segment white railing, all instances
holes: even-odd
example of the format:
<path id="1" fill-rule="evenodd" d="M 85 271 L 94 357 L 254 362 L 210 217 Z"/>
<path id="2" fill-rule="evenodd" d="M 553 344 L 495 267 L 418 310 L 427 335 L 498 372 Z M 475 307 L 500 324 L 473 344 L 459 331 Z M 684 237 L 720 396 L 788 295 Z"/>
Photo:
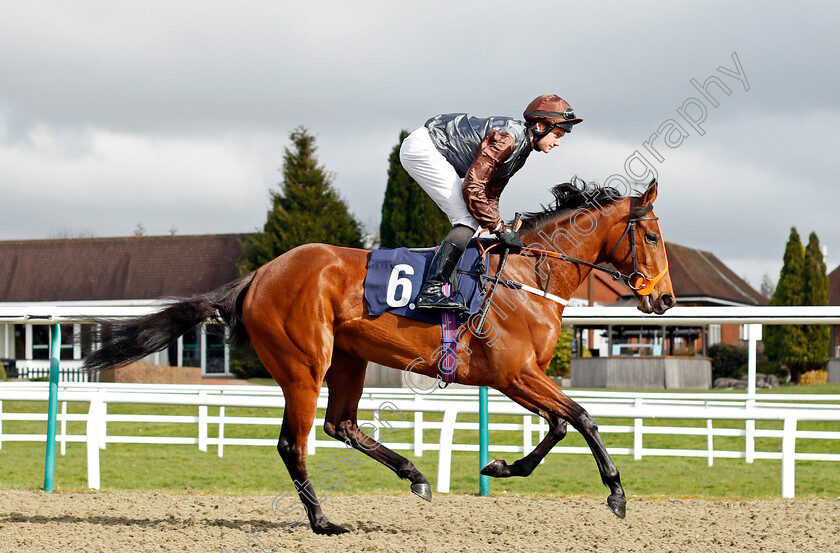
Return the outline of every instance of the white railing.
<path id="1" fill-rule="evenodd" d="M 669 310 L 663 315 L 643 314 L 633 307 L 594 306 L 590 307 L 566 307 L 562 313 L 565 323 L 581 325 L 626 325 L 693 326 L 711 324 L 739 324 L 745 327 L 745 339 L 748 344 L 748 393 L 754 394 L 756 389 L 757 342 L 761 340 L 763 324 L 823 324 L 840 325 L 840 306 L 800 306 L 676 307 Z M 30 303 L 0 302 L 0 323 L 33 324 L 72 324 L 88 323 L 97 318 L 128 318 L 142 316 L 153 312 L 169 304 L 170 300 L 122 300 L 95 302 L 34 302 Z"/>
<path id="2" fill-rule="evenodd" d="M 840 453 L 814 453 L 796 452 L 796 440 L 840 440 L 840 431 L 801 431 L 797 427 L 799 421 L 840 421 L 840 395 L 810 395 L 762 394 L 759 401 L 748 394 L 699 394 L 595 392 L 568 392 L 596 418 L 632 419 L 633 425 L 600 425 L 601 434 L 633 434 L 633 447 L 609 448 L 611 455 L 656 456 L 706 457 L 711 466 L 715 458 L 782 459 L 782 497 L 795 497 L 795 460 L 840 461 Z M 61 385 L 58 441 L 63 455 L 69 442 L 87 443 L 88 487 L 100 488 L 99 451 L 110 443 L 195 444 L 203 452 L 213 445 L 221 457 L 225 446 L 276 446 L 276 439 L 231 438 L 224 435 L 231 425 L 268 425 L 279 428 L 282 415 L 257 417 L 231 416 L 225 413 L 225 407 L 282 408 L 285 402 L 280 388 L 251 386 L 178 386 L 83 383 Z M 426 451 L 438 451 L 437 492 L 449 492 L 452 451 L 478 451 L 478 443 L 460 443 L 455 440 L 455 430 L 478 430 L 478 422 L 458 422 L 459 415 L 478 413 L 477 389 L 437 390 L 428 394 L 417 394 L 407 389 L 366 389 L 358 409 L 374 413 L 371 420 L 360 421 L 361 428 L 393 450 L 409 450 L 419 457 Z M 522 424 L 490 421 L 489 430 L 522 432 L 521 445 L 490 445 L 491 452 L 528 454 L 547 429 L 545 423 L 495 391 L 490 394 L 490 416 L 522 415 Z M 0 449 L 4 441 L 45 441 L 45 434 L 3 433 L 3 421 L 46 421 L 46 413 L 12 413 L 4 411 L 3 401 L 47 401 L 47 383 L 0 383 Z M 107 433 L 110 422 L 177 423 L 196 424 L 194 435 L 177 437 L 124 436 Z M 108 414 L 108 404 L 138 404 L 188 405 L 197 407 L 197 415 Z M 644 436 L 654 434 L 707 437 L 706 449 L 668 449 L 644 447 Z M 323 425 L 323 418 L 317 418 L 308 443 L 308 453 L 313 454 L 320 448 L 343 448 L 344 443 L 316 437 L 316 428 Z M 646 419 L 705 420 L 706 427 L 660 426 L 645 425 Z M 715 437 L 743 437 L 744 448 L 738 451 L 714 449 Z M 755 438 L 782 438 L 780 451 L 755 451 Z M 386 439 L 394 429 L 411 429 L 411 441 L 394 443 Z M 560 444 L 551 453 L 591 454 L 587 447 L 567 446 Z M 784 421 L 782 430 L 755 429 L 755 420 Z M 67 402 L 89 402 L 87 414 L 67 413 Z M 744 428 L 714 427 L 715 420 L 744 420 Z M 67 421 L 86 422 L 84 434 L 67 433 Z M 424 421 L 424 413 L 443 413 L 442 421 Z M 319 410 L 327 407 L 326 389 L 318 401 Z M 440 431 L 436 440 L 428 441 L 427 431 Z M 217 423 L 218 435 L 209 436 L 208 427 Z M 219 407 L 218 415 L 208 415 L 209 406 Z"/>
<path id="3" fill-rule="evenodd" d="M 835 406 L 814 404 L 780 405 L 767 402 L 788 400 L 778 396 L 756 395 L 756 350 L 763 324 L 840 324 L 840 307 L 676 307 L 662 316 L 644 315 L 633 308 L 571 307 L 564 310 L 564 321 L 574 324 L 621 325 L 664 325 L 743 324 L 749 352 L 747 393 L 743 396 L 706 394 L 674 397 L 663 394 L 619 396 L 601 392 L 597 396 L 573 394 L 595 417 L 633 418 L 633 426 L 601 426 L 602 433 L 633 433 L 633 448 L 611 448 L 613 454 L 662 455 L 707 456 L 711 464 L 716 457 L 743 457 L 748 463 L 757 458 L 782 459 L 782 497 L 794 496 L 794 464 L 797 459 L 837 461 L 840 455 L 796 453 L 796 439 L 838 439 L 838 432 L 803 432 L 796 429 L 799 420 L 838 421 L 840 413 Z M 193 393 L 171 387 L 150 387 L 141 395 L 124 388 L 110 388 L 95 384 L 99 388 L 63 389 L 60 402 L 89 402 L 87 415 L 68 414 L 64 403 L 59 439 L 63 451 L 67 442 L 87 442 L 89 487 L 99 488 L 99 449 L 109 442 L 158 443 L 197 443 L 201 450 L 216 444 L 221 455 L 225 444 L 248 445 L 273 445 L 275 441 L 224 438 L 225 424 L 280 424 L 277 417 L 230 417 L 224 415 L 224 407 L 283 407 L 282 397 L 276 387 L 273 392 L 213 390 L 210 386 Z M 477 423 L 457 423 L 458 414 L 479 412 L 475 392 L 439 393 L 407 397 L 396 391 L 365 396 L 359 408 L 376 413 L 389 400 L 397 412 L 414 412 L 414 420 L 385 421 L 376 417 L 369 424 L 376 435 L 382 427 L 414 429 L 412 443 L 387 444 L 395 449 L 413 449 L 418 456 L 425 450 L 439 450 L 438 491 L 448 492 L 452 450 L 477 451 L 478 445 L 454 443 L 455 429 L 478 429 Z M 90 322 L 93 317 L 136 317 L 159 309 L 165 302 L 154 300 L 116 302 L 40 304 L 0 303 L 0 323 L 52 324 Z M 491 447 L 492 452 L 528 452 L 532 447 L 534 431 L 542 438 L 547 427 L 514 404 L 493 393 L 490 414 L 523 416 L 523 424 L 491 423 L 490 430 L 522 430 L 523 447 L 507 445 Z M 198 437 L 158 438 L 107 435 L 108 421 L 196 422 Z M 198 417 L 107 414 L 108 403 L 132 403 L 188 405 L 198 406 Z M 644 434 L 707 435 L 706 450 L 666 450 L 643 447 Z M 0 415 L 0 440 L 45 441 L 45 435 L 2 434 L 4 420 L 46 420 L 46 415 L 20 413 Z M 47 401 L 46 384 L 35 390 L 1 387 L 0 399 Z M 644 426 L 645 419 L 705 419 L 707 428 Z M 714 449 L 714 436 L 744 436 L 744 451 L 722 451 Z M 755 452 L 755 437 L 782 437 L 782 449 L 777 452 Z M 85 435 L 68 435 L 65 422 L 73 420 L 86 421 Z M 756 430 L 755 420 L 784 421 L 783 430 Z M 310 452 L 319 447 L 345 447 L 342 443 L 315 439 L 314 429 L 309 441 Z M 714 428 L 714 420 L 744 420 L 744 429 Z M 430 444 L 423 441 L 423 430 L 440 428 L 440 440 Z M 425 412 L 443 413 L 443 422 L 423 421 Z M 588 448 L 556 447 L 555 452 L 589 453 Z M 206 431 L 210 423 L 219 423 L 219 435 L 211 438 Z M 219 406 L 218 417 L 208 416 L 208 406 Z M 825 400 L 807 396 L 809 402 L 840 400 L 840 395 Z M 326 399 L 322 397 L 318 408 L 326 408 Z"/>

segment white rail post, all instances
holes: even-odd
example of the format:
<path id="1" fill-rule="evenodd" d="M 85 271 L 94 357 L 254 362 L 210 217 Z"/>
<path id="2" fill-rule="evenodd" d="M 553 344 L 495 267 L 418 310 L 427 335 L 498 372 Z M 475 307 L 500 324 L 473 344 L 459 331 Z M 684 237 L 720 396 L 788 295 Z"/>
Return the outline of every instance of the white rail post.
<path id="1" fill-rule="evenodd" d="M 442 493 L 448 493 L 450 489 L 452 450 L 454 431 L 458 412 L 456 407 L 449 407 L 445 410 L 440 435 L 440 444 L 438 466 L 437 492 Z"/>
<path id="2" fill-rule="evenodd" d="M 421 457 L 424 449 L 423 438 L 423 425 L 424 421 L 423 412 L 419 410 L 416 410 L 414 416 L 414 455 L 417 457 Z"/>
<path id="3" fill-rule="evenodd" d="M 762 325 L 751 323 L 746 326 L 748 342 L 748 395 L 753 398 L 756 394 L 757 349 L 757 342 L 762 339 Z"/>
<path id="4" fill-rule="evenodd" d="M 224 428 L 225 406 L 220 406 L 219 409 L 218 434 L 218 457 L 223 457 L 223 450 Z"/>
<path id="5" fill-rule="evenodd" d="M 100 420 L 102 402 L 96 395 L 90 402 L 86 426 L 87 468 L 88 489 L 100 489 L 100 456 L 99 458 L 100 426 L 105 422 Z"/>
<path id="6" fill-rule="evenodd" d="M 532 415 L 524 415 L 523 418 L 523 454 L 526 455 L 530 453 L 533 448 L 532 441 L 533 426 Z"/>
<path id="7" fill-rule="evenodd" d="M 307 441 L 307 455 L 314 455 L 316 452 L 316 424 L 317 418 L 313 423 L 311 427 Z"/>
<path id="8" fill-rule="evenodd" d="M 62 402 L 61 413 L 60 436 L 59 434 L 60 448 L 60 454 L 65 457 L 66 453 L 66 446 L 67 438 L 66 434 L 67 422 L 67 401 Z"/>
<path id="9" fill-rule="evenodd" d="M 99 449 L 106 449 L 107 437 L 107 419 L 106 421 L 108 405 L 106 402 L 99 399 L 98 412 L 100 419 L 98 426 L 99 432 Z M 105 392 L 100 391 L 99 394 L 103 394 Z"/>
<path id="10" fill-rule="evenodd" d="M 745 463 L 753 463 L 755 458 L 755 419 L 747 419 L 745 422 Z M 755 404 L 755 399 L 747 399 L 745 403 L 745 409 L 749 415 L 754 408 Z"/>
<path id="11" fill-rule="evenodd" d="M 541 443 L 544 438 L 546 433 L 546 422 L 542 417 L 538 417 L 538 443 Z M 540 462 L 540 464 L 545 464 L 545 456 Z"/>
<path id="12" fill-rule="evenodd" d="M 642 418 L 634 418 L 634 445 L 633 449 L 634 455 L 634 460 L 641 460 L 643 456 L 643 437 L 644 431 Z M 641 408 L 642 404 L 642 398 L 636 398 L 634 402 L 634 406 L 637 410 Z"/>
<path id="13" fill-rule="evenodd" d="M 797 421 L 795 417 L 790 416 L 784 419 L 782 444 L 782 498 L 795 498 L 795 449 Z"/>
<path id="14" fill-rule="evenodd" d="M 756 393 L 757 347 L 757 342 L 761 340 L 762 336 L 762 325 L 751 323 L 744 326 L 748 343 L 748 385 L 747 389 L 748 397 L 746 404 L 747 411 L 754 408 Z M 747 420 L 745 424 L 745 461 L 748 463 L 754 463 L 755 443 L 755 420 Z"/>
<path id="15" fill-rule="evenodd" d="M 745 420 L 745 461 L 748 463 L 754 463 L 755 454 L 755 439 L 754 435 L 755 431 L 755 420 Z M 754 400 L 747 400 L 746 404 L 748 411 L 755 404 Z"/>
<path id="16" fill-rule="evenodd" d="M 708 460 L 708 466 L 712 467 L 714 463 L 714 456 L 713 433 L 713 423 L 712 419 L 707 419 L 707 438 Z"/>
<path id="17" fill-rule="evenodd" d="M 2 449 L 3 427 L 3 403 L 1 399 L 0 401 L 0 449 Z"/>
<path id="18" fill-rule="evenodd" d="M 199 405 L 198 412 L 198 449 L 203 452 L 207 452 L 208 428 L 208 405 Z M 201 398 L 206 398 L 206 392 L 202 391 L 197 395 Z"/>

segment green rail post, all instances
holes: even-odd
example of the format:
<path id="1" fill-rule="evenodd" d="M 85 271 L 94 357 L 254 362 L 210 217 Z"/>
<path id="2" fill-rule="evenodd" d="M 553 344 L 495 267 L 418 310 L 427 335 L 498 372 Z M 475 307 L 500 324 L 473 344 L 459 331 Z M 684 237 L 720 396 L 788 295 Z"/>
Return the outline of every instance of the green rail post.
<path id="1" fill-rule="evenodd" d="M 488 386 L 481 386 L 479 389 L 479 422 L 480 460 L 480 469 L 489 464 L 489 422 L 488 399 Z M 484 475 L 480 475 L 480 496 L 489 496 L 489 477 Z"/>
<path id="2" fill-rule="evenodd" d="M 56 324 L 51 327 L 52 334 L 51 340 L 48 415 L 44 485 L 45 492 L 53 494 L 54 486 L 57 416 L 57 395 L 59 375 L 59 363 L 61 348 L 61 324 Z"/>

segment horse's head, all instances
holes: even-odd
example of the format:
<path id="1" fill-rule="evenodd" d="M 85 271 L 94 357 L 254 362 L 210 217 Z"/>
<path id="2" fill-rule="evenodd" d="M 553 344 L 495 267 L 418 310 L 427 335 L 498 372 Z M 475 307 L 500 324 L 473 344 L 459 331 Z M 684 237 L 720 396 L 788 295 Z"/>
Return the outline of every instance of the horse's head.
<path id="1" fill-rule="evenodd" d="M 639 300 L 638 309 L 646 313 L 662 314 L 675 305 L 676 301 L 668 269 L 668 262 L 658 218 L 653 211 L 653 203 L 657 195 L 657 184 L 655 178 L 642 195 L 627 200 L 626 204 L 629 208 L 626 219 L 622 219 L 610 232 L 605 243 L 611 251 L 606 257 L 620 272 L 627 276 L 626 280 Z"/>

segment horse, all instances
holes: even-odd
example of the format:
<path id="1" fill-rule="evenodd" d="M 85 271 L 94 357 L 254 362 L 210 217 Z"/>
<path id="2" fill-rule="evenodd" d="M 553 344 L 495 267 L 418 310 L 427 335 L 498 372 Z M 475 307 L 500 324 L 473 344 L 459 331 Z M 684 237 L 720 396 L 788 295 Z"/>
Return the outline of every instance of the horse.
<path id="1" fill-rule="evenodd" d="M 98 350 L 83 362 L 88 371 L 121 366 L 163 349 L 194 326 L 211 319 L 228 328 L 232 347 L 251 343 L 265 367 L 282 389 L 286 401 L 277 449 L 296 487 L 314 533 L 333 535 L 349 531 L 327 520 L 306 470 L 307 440 L 316 415 L 316 404 L 324 381 L 329 389 L 324 432 L 378 461 L 409 482 L 412 493 L 431 502 L 431 484 L 412 462 L 361 432 L 356 418 L 368 361 L 436 378 L 439 369 L 436 357 L 442 334 L 438 326 L 386 313 L 375 317 L 366 311 L 363 288 L 370 251 L 319 244 L 307 244 L 292 249 L 250 273 L 208 293 L 176 301 L 153 314 L 114 324 Z M 460 326 L 455 380 L 461 384 L 492 387 L 548 422 L 549 430 L 532 452 L 509 465 L 498 458 L 481 469 L 479 473 L 499 478 L 528 476 L 566 433 L 567 422 L 582 434 L 593 454 L 603 483 L 610 491 L 606 505 L 620 519 L 626 515 L 626 498 L 619 474 L 589 413 L 569 397 L 545 374 L 559 336 L 564 305 L 546 298 L 569 298 L 591 270 L 605 270 L 627 282 L 637 298 L 639 311 L 661 314 L 675 304 L 661 228 L 652 210 L 658 187 L 654 179 L 642 194 L 624 198 L 613 188 L 567 184 L 554 187 L 555 204 L 523 216 L 520 234 L 527 247 L 510 256 L 495 248 L 487 252 L 488 271 L 491 281 L 503 257 L 508 258 L 495 296 L 507 299 L 487 312 L 485 331 L 476 332 L 474 316 Z M 541 294 L 525 299 L 514 283 L 524 284 Z M 487 340 L 492 329 L 501 332 L 501 340 Z"/>

